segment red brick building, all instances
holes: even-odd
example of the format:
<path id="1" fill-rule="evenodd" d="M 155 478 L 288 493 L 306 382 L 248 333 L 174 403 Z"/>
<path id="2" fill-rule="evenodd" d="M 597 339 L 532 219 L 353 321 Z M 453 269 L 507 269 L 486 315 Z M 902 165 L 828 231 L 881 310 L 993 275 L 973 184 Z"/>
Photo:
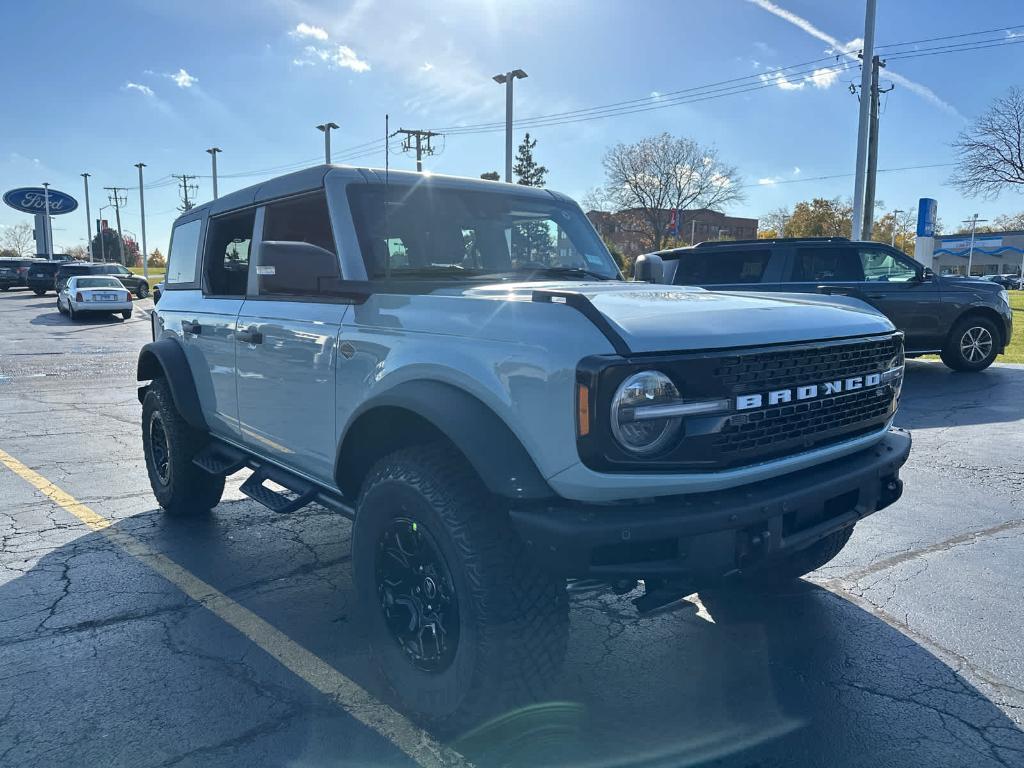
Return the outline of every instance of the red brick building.
<path id="1" fill-rule="evenodd" d="M 733 217 L 708 209 L 680 210 L 678 228 L 672 227 L 671 235 L 673 244 L 680 242 L 685 244 L 722 239 L 752 239 L 757 237 L 758 222 L 757 218 L 745 218 Z M 614 245 L 626 257 L 631 259 L 650 250 L 650 242 L 646 226 L 639 208 L 614 213 L 592 210 L 586 214 L 601 236 Z M 671 212 L 666 212 L 666 220 L 671 219 Z M 674 233 L 677 228 L 679 233 L 677 238 Z"/>

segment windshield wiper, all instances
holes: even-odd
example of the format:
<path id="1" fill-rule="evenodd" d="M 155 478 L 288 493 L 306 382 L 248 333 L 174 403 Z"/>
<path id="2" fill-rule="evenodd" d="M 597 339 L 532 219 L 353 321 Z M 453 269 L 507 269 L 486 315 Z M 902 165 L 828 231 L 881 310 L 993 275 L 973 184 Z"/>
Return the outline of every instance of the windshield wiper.
<path id="1" fill-rule="evenodd" d="M 614 277 L 606 275 L 580 267 L 556 266 L 558 267 L 519 267 L 512 271 L 519 273 L 527 272 L 562 277 L 591 278 L 601 281 L 614 280 Z"/>

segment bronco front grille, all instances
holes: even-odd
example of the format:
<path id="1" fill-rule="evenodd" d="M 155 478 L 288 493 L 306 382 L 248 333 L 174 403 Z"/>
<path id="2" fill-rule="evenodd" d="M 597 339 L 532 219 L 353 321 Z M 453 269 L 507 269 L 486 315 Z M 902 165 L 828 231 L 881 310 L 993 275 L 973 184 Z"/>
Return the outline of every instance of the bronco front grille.
<path id="1" fill-rule="evenodd" d="M 822 447 L 882 429 L 893 416 L 896 401 L 892 384 L 887 378 L 879 384 L 868 385 L 869 377 L 877 377 L 902 362 L 903 334 L 895 333 L 852 340 L 815 342 L 738 350 L 629 357 L 627 362 L 609 364 L 607 358 L 595 357 L 582 361 L 577 377 L 598 393 L 592 401 L 596 429 L 579 440 L 580 456 L 588 467 L 603 471 L 712 471 L 745 466 Z M 635 372 L 654 368 L 664 372 L 674 381 L 686 400 L 696 402 L 723 399 L 730 403 L 729 411 L 684 416 L 684 427 L 679 442 L 658 456 L 640 459 L 621 450 L 606 424 L 613 394 L 624 379 Z M 845 386 L 846 379 L 859 379 L 865 384 L 856 390 Z M 748 395 L 760 395 L 756 406 L 739 404 Z M 789 401 L 774 401 L 771 395 L 786 390 Z M 816 393 L 805 397 L 800 394 L 809 387 L 817 387 Z M 825 387 L 829 383 L 843 384 L 835 388 Z"/>

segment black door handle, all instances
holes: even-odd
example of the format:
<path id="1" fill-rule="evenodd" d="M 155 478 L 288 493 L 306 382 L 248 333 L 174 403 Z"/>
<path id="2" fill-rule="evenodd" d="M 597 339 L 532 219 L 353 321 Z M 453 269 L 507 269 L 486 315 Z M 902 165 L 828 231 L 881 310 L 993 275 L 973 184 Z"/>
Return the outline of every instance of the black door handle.
<path id="1" fill-rule="evenodd" d="M 202 325 L 196 321 L 182 321 L 181 325 L 183 333 L 194 335 L 200 335 L 202 331 Z"/>
<path id="2" fill-rule="evenodd" d="M 263 340 L 262 334 L 257 330 L 256 326 L 250 326 L 249 328 L 242 330 L 236 332 L 236 337 L 238 341 L 250 344 L 261 344 Z"/>

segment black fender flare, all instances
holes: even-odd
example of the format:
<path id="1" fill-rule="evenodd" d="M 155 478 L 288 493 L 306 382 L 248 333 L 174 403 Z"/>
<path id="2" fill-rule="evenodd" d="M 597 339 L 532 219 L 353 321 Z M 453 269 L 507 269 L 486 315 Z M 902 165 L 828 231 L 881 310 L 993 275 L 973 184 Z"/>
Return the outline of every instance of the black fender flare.
<path id="1" fill-rule="evenodd" d="M 406 411 L 413 414 L 426 422 L 445 437 L 461 452 L 488 489 L 498 496 L 521 500 L 549 498 L 555 495 L 527 451 L 503 419 L 477 397 L 456 386 L 434 380 L 415 380 L 400 384 L 366 402 L 356 411 L 340 441 L 336 466 L 336 476 L 341 479 L 345 463 L 360 453 L 360 420 L 374 413 Z"/>
<path id="2" fill-rule="evenodd" d="M 145 344 L 140 351 L 137 366 L 137 381 L 150 381 L 161 376 L 166 380 L 171 391 L 175 406 L 180 414 L 190 426 L 203 431 L 208 431 L 208 427 L 203 416 L 199 400 L 186 355 L 179 342 L 170 338 L 165 338 Z M 144 399 L 148 386 L 139 387 L 138 395 L 141 403 Z"/>

